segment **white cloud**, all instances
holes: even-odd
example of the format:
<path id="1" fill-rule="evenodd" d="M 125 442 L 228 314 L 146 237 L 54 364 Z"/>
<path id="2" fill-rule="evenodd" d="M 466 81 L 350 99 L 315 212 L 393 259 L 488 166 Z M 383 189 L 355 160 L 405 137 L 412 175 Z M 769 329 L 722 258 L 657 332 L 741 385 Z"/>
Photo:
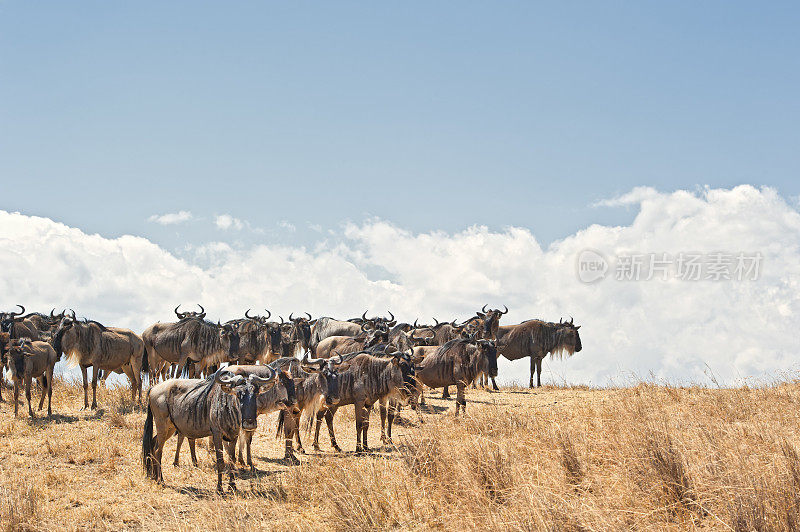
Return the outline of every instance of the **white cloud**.
<path id="1" fill-rule="evenodd" d="M 296 231 L 296 226 L 288 221 L 286 220 L 282 220 L 278 222 L 278 227 L 279 227 L 288 231 L 292 232 Z"/>
<path id="2" fill-rule="evenodd" d="M 238 231 L 245 227 L 245 223 L 241 220 L 236 218 L 229 214 L 222 214 L 215 217 L 215 225 L 220 229 L 224 230 L 233 229 Z"/>
<path id="3" fill-rule="evenodd" d="M 345 317 L 390 309 L 402 320 L 466 318 L 485 303 L 495 307 L 506 303 L 511 310 L 502 323 L 515 323 L 534 316 L 552 320 L 571 314 L 580 325 L 584 350 L 566 361 L 546 362 L 545 379 L 602 384 L 629 374 L 708 383 L 708 369 L 722 382 L 730 383 L 741 377 L 768 377 L 783 371 L 797 371 L 800 359 L 794 335 L 800 326 L 800 278 L 795 273 L 800 262 L 800 213 L 773 190 L 742 186 L 727 190 L 632 193 L 623 201 L 640 209 L 631 225 L 619 227 L 592 225 L 544 249 L 527 229 L 513 227 L 497 233 L 479 225 L 454 234 L 436 232 L 417 234 L 378 219 L 346 226 L 343 238 L 326 240 L 311 249 L 260 245 L 244 249 L 214 242 L 196 249 L 190 260 L 182 260 L 145 239 L 131 236 L 108 240 L 43 218 L 0 212 L 0 308 L 10 308 L 19 301 L 34 310 L 69 307 L 102 321 L 140 331 L 156 320 L 170 321 L 175 304 L 203 303 L 213 319 L 239 316 L 245 308 L 269 308 L 275 313 L 304 312 Z M 762 278 L 753 282 L 669 281 L 623 282 L 611 278 L 589 285 L 577 281 L 576 256 L 589 247 L 608 257 L 632 252 L 762 252 Z M 503 378 L 527 381 L 527 360 L 499 365 Z"/>
<path id="4" fill-rule="evenodd" d="M 164 225 L 170 225 L 183 223 L 194 218 L 190 211 L 180 211 L 175 213 L 167 213 L 160 215 L 153 215 L 148 218 L 148 221 Z"/>

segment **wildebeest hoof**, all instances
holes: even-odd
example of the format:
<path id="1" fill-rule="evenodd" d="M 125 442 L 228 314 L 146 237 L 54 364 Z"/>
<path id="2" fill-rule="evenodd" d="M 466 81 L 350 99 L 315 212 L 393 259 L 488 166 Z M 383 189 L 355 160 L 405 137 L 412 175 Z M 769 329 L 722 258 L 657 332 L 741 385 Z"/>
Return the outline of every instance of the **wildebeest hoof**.
<path id="1" fill-rule="evenodd" d="M 303 447 L 299 447 L 298 446 L 297 451 L 302 454 L 306 454 L 306 453 Z"/>
<path id="2" fill-rule="evenodd" d="M 176 461 L 177 462 L 173 462 L 173 467 L 177 467 L 175 468 L 179 467 L 179 463 Z"/>
<path id="3" fill-rule="evenodd" d="M 313 443 L 312 448 L 315 451 L 321 451 L 321 450 L 319 446 L 320 445 L 314 444 Z"/>
<path id="4" fill-rule="evenodd" d="M 288 455 L 284 457 L 284 462 L 288 465 L 299 465 L 300 463 L 299 459 L 293 455 Z"/>

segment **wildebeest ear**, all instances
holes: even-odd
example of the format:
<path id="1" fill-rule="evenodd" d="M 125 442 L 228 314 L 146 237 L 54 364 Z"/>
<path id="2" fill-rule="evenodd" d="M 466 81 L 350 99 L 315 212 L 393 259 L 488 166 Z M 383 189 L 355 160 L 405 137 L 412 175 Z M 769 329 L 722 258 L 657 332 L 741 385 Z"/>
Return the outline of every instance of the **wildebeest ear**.
<path id="1" fill-rule="evenodd" d="M 394 366 L 398 366 L 400 362 L 400 361 L 399 357 L 395 356 L 392 359 L 392 363 Z"/>
<path id="2" fill-rule="evenodd" d="M 481 312 L 476 312 L 477 316 L 481 318 L 485 318 L 485 314 Z"/>
<path id="3" fill-rule="evenodd" d="M 574 326 L 575 330 L 577 330 L 581 328 L 581 327 L 580 325 L 575 327 Z"/>

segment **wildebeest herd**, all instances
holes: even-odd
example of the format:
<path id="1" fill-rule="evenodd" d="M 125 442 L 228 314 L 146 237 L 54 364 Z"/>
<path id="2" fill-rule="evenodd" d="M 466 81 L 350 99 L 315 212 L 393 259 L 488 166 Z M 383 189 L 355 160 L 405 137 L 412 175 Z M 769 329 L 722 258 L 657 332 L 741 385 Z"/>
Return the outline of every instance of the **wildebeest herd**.
<path id="1" fill-rule="evenodd" d="M 339 320 L 329 317 L 312 318 L 311 314 L 273 321 L 269 311 L 263 316 L 245 312 L 243 317 L 222 323 L 209 321 L 202 305 L 197 312 L 173 309 L 178 321 L 154 324 L 139 335 L 128 329 L 106 326 L 94 320 L 78 318 L 74 311 L 27 314 L 20 304 L 20 312 L 0 312 L 0 361 L 14 383 L 14 411 L 17 416 L 19 394 L 23 386 L 31 418 L 34 414 L 31 404 L 31 382 L 36 379 L 41 387 L 40 411 L 47 393 L 49 416 L 55 363 L 63 356 L 82 371 L 85 408 L 97 408 L 97 382 L 113 373 L 124 373 L 130 381 L 132 400 L 142 402 L 142 382 L 146 377 L 151 385 L 146 395 L 147 414 L 142 439 L 142 462 L 147 475 L 161 482 L 161 461 L 165 443 L 175 433 L 178 437 L 175 466 L 183 440 L 188 439 L 192 460 L 196 464 L 195 439 L 209 437 L 214 450 L 218 474 L 217 489 L 221 491 L 225 451 L 233 462 L 239 442 L 238 460 L 253 467 L 250 446 L 259 415 L 278 411 L 278 434 L 284 434 L 286 462 L 298 463 L 294 451 L 303 452 L 299 428 L 302 413 L 315 424 L 313 447 L 319 451 L 319 431 L 324 418 L 333 448 L 339 452 L 332 421 L 339 407 L 355 406 L 356 452 L 368 451 L 369 414 L 377 402 L 381 420 L 381 442 L 390 443 L 393 419 L 403 404 L 419 412 L 424 404 L 423 388 L 444 388 L 443 397 L 449 396 L 449 386 L 456 386 L 455 414 L 466 410 L 466 387 L 496 385 L 498 354 L 512 360 L 530 357 L 530 386 L 541 386 L 541 364 L 545 355 L 572 355 L 583 347 L 574 320 L 554 322 L 533 319 L 514 325 L 499 325 L 505 310 L 483 308 L 465 322 L 399 323 L 393 315 Z M 92 404 L 88 400 L 88 367 L 92 367 Z M 235 489 L 232 467 L 229 471 L 230 486 Z"/>

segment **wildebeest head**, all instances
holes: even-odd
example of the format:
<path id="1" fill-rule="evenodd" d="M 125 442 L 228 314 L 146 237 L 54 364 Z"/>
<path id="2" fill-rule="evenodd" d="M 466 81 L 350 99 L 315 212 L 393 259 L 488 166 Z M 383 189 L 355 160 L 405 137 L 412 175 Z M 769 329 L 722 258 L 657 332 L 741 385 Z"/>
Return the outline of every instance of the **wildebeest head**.
<path id="1" fill-rule="evenodd" d="M 295 385 L 294 381 L 289 371 L 278 371 L 278 377 L 280 386 L 278 402 L 290 409 L 296 409 L 297 405 L 297 401 Z"/>
<path id="2" fill-rule="evenodd" d="M 388 331 L 384 328 L 378 328 L 366 331 L 366 336 L 364 344 L 365 349 L 376 345 L 380 343 L 388 343 L 389 339 L 388 335 Z"/>
<path id="3" fill-rule="evenodd" d="M 227 350 L 229 357 L 235 357 L 239 350 L 240 338 L 237 322 L 229 322 L 222 324 L 218 322 L 220 342 L 223 347 L 227 346 Z"/>
<path id="4" fill-rule="evenodd" d="M 257 399 L 259 394 L 269 390 L 271 386 L 275 384 L 276 371 L 268 368 L 270 376 L 265 378 L 250 374 L 247 378 L 237 375 L 223 369 L 218 370 L 215 379 L 223 392 L 238 399 L 241 418 L 241 425 L 243 430 L 252 431 L 257 429 Z"/>
<path id="5" fill-rule="evenodd" d="M 497 353 L 495 341 L 490 340 L 481 339 L 477 341 L 477 347 L 486 358 L 488 365 L 488 370 L 489 376 L 494 377 L 498 376 Z"/>
<path id="6" fill-rule="evenodd" d="M 505 310 L 503 311 L 496 309 L 486 309 L 487 305 L 483 305 L 481 312 L 476 313 L 477 317 L 482 320 L 481 329 L 482 337 L 486 339 L 496 339 L 496 334 L 498 330 L 500 317 L 508 312 L 508 308 L 504 305 Z"/>
<path id="7" fill-rule="evenodd" d="M 11 333 L 14 322 L 19 319 L 20 316 L 24 315 L 25 311 L 25 307 L 21 305 L 17 304 L 16 306 L 22 310 L 19 312 L 3 312 L 0 316 L 0 331 Z"/>
<path id="8" fill-rule="evenodd" d="M 62 345 L 62 341 L 65 334 L 74 326 L 77 321 L 74 310 L 72 310 L 71 314 L 63 313 L 63 317 L 61 319 L 52 336 L 52 345 L 58 356 L 62 354 L 63 350 Z"/>
<path id="9" fill-rule="evenodd" d="M 340 397 L 339 376 L 337 366 L 341 363 L 343 359 L 341 355 L 329 359 L 319 358 L 309 358 L 309 354 L 307 351 L 301 362 L 304 371 L 316 374 L 317 383 L 324 399 L 326 405 L 330 406 L 338 404 Z"/>
<path id="10" fill-rule="evenodd" d="M 201 304 L 196 305 L 200 308 L 200 312 L 189 312 L 191 311 L 183 312 L 179 312 L 180 305 L 176 306 L 174 311 L 179 320 L 182 320 L 190 318 L 194 318 L 205 319 L 206 313 Z"/>
<path id="11" fill-rule="evenodd" d="M 25 347 L 31 345 L 31 341 L 27 339 L 20 339 L 16 340 L 11 340 L 7 345 L 7 350 L 6 355 L 8 362 L 8 366 L 14 376 L 21 376 L 24 372 Z"/>
<path id="12" fill-rule="evenodd" d="M 413 352 L 397 352 L 392 354 L 392 364 L 399 367 L 402 375 L 403 384 L 399 391 L 402 397 L 408 397 L 417 389 L 417 383 L 415 377 L 415 368 L 412 360 Z"/>
<path id="13" fill-rule="evenodd" d="M 311 326 L 313 323 L 312 316 L 306 312 L 308 318 L 302 317 L 293 318 L 293 313 L 290 314 L 289 319 L 292 323 L 292 340 L 300 342 L 302 349 L 308 350 L 310 346 L 311 336 Z"/>
<path id="14" fill-rule="evenodd" d="M 275 322 L 265 323 L 266 329 L 266 333 L 269 340 L 270 345 L 270 349 L 273 353 L 280 354 L 281 345 L 282 341 L 282 328 L 280 324 Z"/>
<path id="15" fill-rule="evenodd" d="M 580 337 L 578 330 L 581 326 L 575 326 L 573 317 L 568 321 L 559 321 L 559 344 L 556 350 L 566 351 L 571 355 L 572 353 L 582 351 L 582 346 Z"/>

